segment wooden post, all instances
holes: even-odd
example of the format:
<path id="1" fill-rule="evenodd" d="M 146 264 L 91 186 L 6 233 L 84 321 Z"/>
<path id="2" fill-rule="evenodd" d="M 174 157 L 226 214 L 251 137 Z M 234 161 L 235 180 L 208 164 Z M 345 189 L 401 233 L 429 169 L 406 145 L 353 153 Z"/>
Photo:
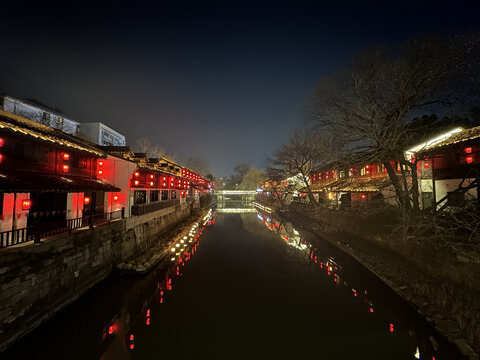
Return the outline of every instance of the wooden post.
<path id="1" fill-rule="evenodd" d="M 15 242 L 16 232 L 15 233 L 16 227 L 16 207 L 17 193 L 15 192 L 14 194 L 12 220 L 12 246 Z"/>
<path id="2" fill-rule="evenodd" d="M 433 154 L 431 160 L 432 167 L 431 165 L 432 177 L 433 201 L 433 212 L 436 213 L 437 202 L 436 195 L 435 177 L 434 172 L 435 167 L 434 164 L 434 160 L 435 156 Z"/>

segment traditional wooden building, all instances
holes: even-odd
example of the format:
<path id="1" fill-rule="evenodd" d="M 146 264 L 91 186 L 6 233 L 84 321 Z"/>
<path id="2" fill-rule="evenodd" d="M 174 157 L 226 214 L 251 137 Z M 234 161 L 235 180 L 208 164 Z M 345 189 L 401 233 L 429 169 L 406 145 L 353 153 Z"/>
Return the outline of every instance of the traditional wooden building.
<path id="1" fill-rule="evenodd" d="M 318 169 L 310 175 L 311 188 L 317 198 L 321 197 L 326 201 L 330 202 L 331 207 L 337 208 L 360 207 L 364 208 L 380 202 L 395 205 L 395 199 L 394 191 L 384 165 L 382 164 L 371 163 L 351 166 L 344 166 L 336 164 L 330 164 Z M 392 161 L 392 167 L 399 173 L 400 171 L 399 164 Z"/>
<path id="2" fill-rule="evenodd" d="M 27 237 L 38 236 L 64 228 L 73 228 L 85 226 L 99 218 L 103 218 L 108 211 L 105 201 L 106 194 L 120 190 L 97 175 L 99 163 L 106 158 L 106 153 L 100 150 L 93 144 L 59 130 L 7 112 L 0 110 L 0 231 L 0 246 L 5 246 L 16 241 L 26 241 Z"/>
<path id="3" fill-rule="evenodd" d="M 480 126 L 468 129 L 455 129 L 439 140 L 428 143 L 415 149 L 414 156 L 422 159 L 418 164 L 418 176 L 420 183 L 421 198 L 424 208 L 431 208 L 435 206 L 436 211 L 449 207 L 462 206 L 469 202 L 478 202 L 478 196 L 480 189 Z"/>

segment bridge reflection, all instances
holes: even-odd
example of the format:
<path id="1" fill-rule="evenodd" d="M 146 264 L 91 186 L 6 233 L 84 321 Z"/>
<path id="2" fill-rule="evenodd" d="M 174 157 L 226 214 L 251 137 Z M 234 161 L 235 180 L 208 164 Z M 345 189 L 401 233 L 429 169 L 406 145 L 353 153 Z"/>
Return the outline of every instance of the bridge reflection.
<path id="1" fill-rule="evenodd" d="M 216 211 L 219 213 L 255 213 L 256 211 L 253 205 L 254 196 L 256 195 L 256 191 L 234 190 L 225 190 L 216 192 L 217 200 L 217 204 Z"/>

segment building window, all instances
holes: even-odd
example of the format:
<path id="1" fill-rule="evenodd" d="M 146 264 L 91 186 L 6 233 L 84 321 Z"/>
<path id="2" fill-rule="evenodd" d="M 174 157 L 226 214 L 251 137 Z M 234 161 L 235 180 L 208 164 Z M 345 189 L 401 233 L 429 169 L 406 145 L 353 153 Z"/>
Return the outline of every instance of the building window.
<path id="1" fill-rule="evenodd" d="M 345 171 L 341 170 L 343 171 L 340 171 L 340 175 L 339 173 L 340 178 L 344 178 L 345 176 Z"/>
<path id="2" fill-rule="evenodd" d="M 138 191 L 134 191 L 134 204 L 141 204 L 146 203 L 146 191 L 144 190 L 140 190 Z"/>
<path id="3" fill-rule="evenodd" d="M 50 114 L 46 112 L 43 112 L 42 115 L 41 123 L 47 125 L 51 124 L 50 123 Z"/>
<path id="4" fill-rule="evenodd" d="M 159 201 L 159 190 L 154 190 L 150 191 L 150 202 L 154 202 Z"/>
<path id="5" fill-rule="evenodd" d="M 168 190 L 162 190 L 161 195 L 161 200 L 164 201 L 169 199 L 168 192 Z"/>
<path id="6" fill-rule="evenodd" d="M 171 199 L 175 199 L 177 198 L 177 194 L 176 190 L 172 190 L 171 193 Z"/>

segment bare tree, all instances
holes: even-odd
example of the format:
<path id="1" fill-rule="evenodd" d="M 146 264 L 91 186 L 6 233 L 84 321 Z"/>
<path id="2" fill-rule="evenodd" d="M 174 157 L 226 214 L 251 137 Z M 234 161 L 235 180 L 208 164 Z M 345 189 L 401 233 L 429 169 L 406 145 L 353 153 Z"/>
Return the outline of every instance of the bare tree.
<path id="1" fill-rule="evenodd" d="M 293 195 L 294 187 L 288 184 L 286 186 L 282 184 L 285 179 L 285 173 L 282 168 L 268 167 L 265 172 L 265 176 L 267 187 L 271 192 L 281 208 L 286 208 L 286 201 L 287 197 Z"/>
<path id="2" fill-rule="evenodd" d="M 299 179 L 301 186 L 306 190 L 310 203 L 314 205 L 319 205 L 312 193 L 310 183 L 310 175 L 322 159 L 320 151 L 321 148 L 318 134 L 310 132 L 305 128 L 294 133 L 287 143 L 282 145 L 280 149 L 270 158 L 266 158 L 269 166 L 267 174 L 285 180 L 289 178 L 295 178 Z"/>
<path id="3" fill-rule="evenodd" d="M 478 54 L 479 38 L 478 34 L 467 34 L 446 39 L 426 38 L 418 38 L 401 47 L 393 49 L 382 48 L 372 49 L 360 55 L 350 67 L 321 83 L 313 97 L 311 105 L 307 113 L 309 120 L 314 122 L 320 131 L 329 132 L 342 145 L 341 150 L 334 154 L 332 160 L 337 161 L 348 159 L 349 162 L 360 163 L 379 162 L 384 164 L 394 189 L 405 221 L 410 214 L 418 213 L 419 209 L 417 171 L 418 158 L 409 161 L 404 155 L 405 150 L 422 140 L 432 129 L 412 121 L 414 117 L 427 112 L 457 109 L 466 105 L 470 101 L 478 99 L 478 85 L 472 80 L 477 78 L 480 63 Z M 392 165 L 392 159 L 400 163 L 400 175 L 395 170 Z"/>
<path id="4" fill-rule="evenodd" d="M 209 171 L 209 167 L 207 161 L 203 158 L 195 156 L 191 156 L 186 159 L 186 160 L 182 162 L 184 166 L 202 175 L 206 175 Z"/>
<path id="5" fill-rule="evenodd" d="M 147 157 L 154 158 L 160 158 L 163 156 L 169 159 L 169 160 L 176 161 L 176 155 L 168 153 L 165 149 L 157 145 L 152 144 L 148 138 L 138 138 L 133 147 L 134 152 L 146 153 Z"/>

